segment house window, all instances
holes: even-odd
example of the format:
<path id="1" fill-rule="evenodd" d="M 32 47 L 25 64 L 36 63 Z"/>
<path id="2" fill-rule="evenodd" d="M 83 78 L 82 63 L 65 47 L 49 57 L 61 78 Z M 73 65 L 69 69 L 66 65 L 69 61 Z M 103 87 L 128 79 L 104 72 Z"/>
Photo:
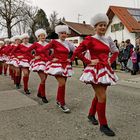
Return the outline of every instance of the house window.
<path id="1" fill-rule="evenodd" d="M 76 39 L 72 42 L 75 44 L 79 43 L 78 42 L 78 40 Z"/>
<path id="2" fill-rule="evenodd" d="M 73 40 L 69 40 L 69 41 L 73 43 Z"/>
<path id="3" fill-rule="evenodd" d="M 140 9 L 128 9 L 128 11 L 139 23 L 140 19 Z"/>
<path id="4" fill-rule="evenodd" d="M 121 22 L 116 24 L 111 25 L 111 32 L 114 32 L 119 31 L 124 29 L 124 26 Z"/>

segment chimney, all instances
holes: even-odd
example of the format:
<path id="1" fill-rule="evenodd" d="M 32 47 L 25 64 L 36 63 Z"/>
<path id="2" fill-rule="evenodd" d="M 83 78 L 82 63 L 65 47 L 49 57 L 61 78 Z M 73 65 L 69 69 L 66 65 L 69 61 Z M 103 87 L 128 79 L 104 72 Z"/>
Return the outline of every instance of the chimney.
<path id="1" fill-rule="evenodd" d="M 84 24 L 86 25 L 86 22 L 84 20 L 83 23 Z"/>

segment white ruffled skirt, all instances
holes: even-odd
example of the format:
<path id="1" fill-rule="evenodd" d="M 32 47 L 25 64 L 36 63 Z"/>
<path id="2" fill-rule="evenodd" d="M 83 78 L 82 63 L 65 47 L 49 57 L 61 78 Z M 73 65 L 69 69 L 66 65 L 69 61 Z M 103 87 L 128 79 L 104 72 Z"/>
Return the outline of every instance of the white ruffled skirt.
<path id="1" fill-rule="evenodd" d="M 19 59 L 15 58 L 14 57 L 11 61 L 11 64 L 16 67 L 19 67 L 20 62 Z"/>
<path id="2" fill-rule="evenodd" d="M 95 66 L 88 66 L 85 68 L 83 73 L 81 77 L 80 76 L 80 81 L 84 82 L 88 84 L 100 84 L 111 85 L 115 85 L 118 79 L 117 75 L 114 72 L 110 66 L 105 66 L 97 65 Z"/>
<path id="3" fill-rule="evenodd" d="M 28 59 L 21 59 L 19 62 L 19 66 L 22 67 L 29 68 L 30 67 L 30 63 Z"/>
<path id="4" fill-rule="evenodd" d="M 73 73 L 72 66 L 69 64 L 67 64 L 64 68 L 61 63 L 55 63 L 49 62 L 51 63 L 46 64 L 46 67 L 44 72 L 47 74 L 55 76 L 59 75 L 62 76 L 67 77 L 71 77 Z"/>
<path id="5" fill-rule="evenodd" d="M 46 62 L 44 61 L 39 60 L 41 61 L 38 60 L 31 60 L 29 70 L 36 72 L 40 71 L 44 71 L 46 67 Z"/>

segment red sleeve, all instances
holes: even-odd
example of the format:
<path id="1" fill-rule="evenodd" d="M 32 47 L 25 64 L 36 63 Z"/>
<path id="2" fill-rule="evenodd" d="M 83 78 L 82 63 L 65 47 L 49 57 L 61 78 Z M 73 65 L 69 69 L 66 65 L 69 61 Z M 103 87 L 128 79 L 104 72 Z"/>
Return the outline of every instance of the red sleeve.
<path id="1" fill-rule="evenodd" d="M 13 45 L 10 45 L 9 51 L 8 52 L 9 57 L 10 56 L 13 49 Z"/>
<path id="2" fill-rule="evenodd" d="M 84 41 L 81 43 L 80 44 L 75 50 L 71 58 L 71 61 L 75 61 L 74 60 L 76 56 L 80 58 L 81 60 L 87 64 L 90 64 L 92 62 L 90 60 L 85 57 L 83 52 L 85 52 L 86 51 L 88 46 L 92 45 L 91 42 L 91 37 L 86 37 Z"/>
<path id="3" fill-rule="evenodd" d="M 4 52 L 7 56 L 8 54 L 10 49 L 10 45 L 8 45 L 7 47 L 6 45 L 6 50 Z"/>
<path id="4" fill-rule="evenodd" d="M 110 63 L 112 64 L 117 58 L 119 54 L 119 52 L 114 52 L 110 58 Z"/>
<path id="5" fill-rule="evenodd" d="M 15 55 L 16 50 L 17 52 L 18 46 L 12 46 L 13 48 L 11 52 L 11 55 Z"/>
<path id="6" fill-rule="evenodd" d="M 36 48 L 36 42 L 33 44 L 28 48 L 27 49 L 23 49 L 24 54 L 26 52 L 30 52 L 30 54 L 32 50 Z"/>
<path id="7" fill-rule="evenodd" d="M 48 43 L 50 44 L 48 44 L 45 46 L 37 50 L 40 52 L 41 53 L 42 53 L 50 49 L 51 47 L 52 49 L 52 44 Z"/>
<path id="8" fill-rule="evenodd" d="M 4 51 L 4 47 L 3 46 L 0 50 L 1 55 L 3 55 Z"/>
<path id="9" fill-rule="evenodd" d="M 52 61 L 51 60 L 53 59 L 53 55 L 49 55 L 49 50 L 54 47 L 53 42 L 52 40 L 50 43 L 49 43 L 45 46 L 37 50 L 41 53 L 43 53 L 43 55 L 45 55 L 46 60 Z"/>

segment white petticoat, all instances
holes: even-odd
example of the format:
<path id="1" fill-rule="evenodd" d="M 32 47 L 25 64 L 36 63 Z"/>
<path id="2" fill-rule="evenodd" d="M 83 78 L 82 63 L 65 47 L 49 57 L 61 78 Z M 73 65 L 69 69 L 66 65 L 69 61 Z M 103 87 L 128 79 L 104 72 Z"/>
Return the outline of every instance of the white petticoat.
<path id="1" fill-rule="evenodd" d="M 29 71 L 30 70 L 35 72 L 38 71 L 44 71 L 46 67 L 46 62 L 42 61 L 40 61 L 32 60 L 30 63 Z"/>
<path id="2" fill-rule="evenodd" d="M 44 72 L 47 74 L 54 75 L 52 76 L 58 75 L 66 77 L 71 77 L 73 73 L 72 66 L 69 64 L 65 66 L 67 67 L 63 68 L 61 63 L 51 63 L 49 64 L 50 63 L 46 64 L 46 68 Z"/>
<path id="3" fill-rule="evenodd" d="M 30 65 L 29 60 L 25 59 L 23 59 L 19 61 L 19 66 L 22 67 L 30 67 Z"/>
<path id="4" fill-rule="evenodd" d="M 12 65 L 16 67 L 19 67 L 20 62 L 19 59 L 15 58 L 13 58 L 11 62 Z"/>
<path id="5" fill-rule="evenodd" d="M 13 65 L 12 62 L 13 62 L 13 58 L 10 58 L 9 56 L 9 61 L 7 61 L 7 64 L 12 65 Z"/>
<path id="6" fill-rule="evenodd" d="M 3 56 L 2 59 L 5 63 L 6 62 L 9 60 L 9 57 L 7 56 Z"/>
<path id="7" fill-rule="evenodd" d="M 84 71 L 81 77 L 80 76 L 80 81 L 84 82 L 88 84 L 102 84 L 111 85 L 115 85 L 118 80 L 118 77 L 117 76 L 112 69 L 113 68 L 108 69 L 107 67 L 104 67 L 98 70 L 94 67 L 92 66 L 87 66 Z"/>

